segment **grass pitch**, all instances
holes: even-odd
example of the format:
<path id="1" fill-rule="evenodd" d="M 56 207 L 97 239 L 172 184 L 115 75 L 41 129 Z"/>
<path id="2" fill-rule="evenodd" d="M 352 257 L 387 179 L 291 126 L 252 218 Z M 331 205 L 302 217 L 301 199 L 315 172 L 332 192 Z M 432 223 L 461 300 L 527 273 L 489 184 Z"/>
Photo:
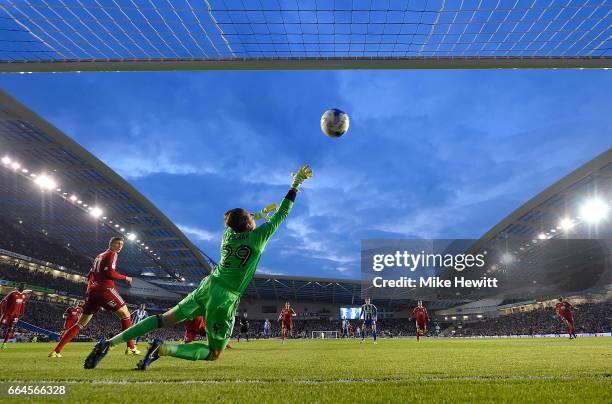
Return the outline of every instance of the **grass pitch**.
<path id="1" fill-rule="evenodd" d="M 68 384 L 68 395 L 57 400 L 76 402 L 236 402 L 451 402 L 573 402 L 612 403 L 612 338 L 599 338 L 561 339 L 508 339 L 468 340 L 428 339 L 418 343 L 413 339 L 380 340 L 376 346 L 370 340 L 361 345 L 357 340 L 319 340 L 309 341 L 291 340 L 282 346 L 279 340 L 257 341 L 234 343 L 235 350 L 226 351 L 218 362 L 193 362 L 163 357 L 146 372 L 132 371 L 139 358 L 124 355 L 122 347 L 113 349 L 95 371 L 82 369 L 83 361 L 93 344 L 75 343 L 67 345 L 61 359 L 51 359 L 46 356 L 52 348 L 51 344 L 10 344 L 8 349 L 0 351 L 0 378 L 4 391 L 10 385 L 34 385 L 44 383 Z M 12 400 L 4 392 L 0 392 L 0 401 Z M 51 398 L 38 396 L 32 400 L 49 402 Z M 147 343 L 141 343 L 141 351 Z"/>

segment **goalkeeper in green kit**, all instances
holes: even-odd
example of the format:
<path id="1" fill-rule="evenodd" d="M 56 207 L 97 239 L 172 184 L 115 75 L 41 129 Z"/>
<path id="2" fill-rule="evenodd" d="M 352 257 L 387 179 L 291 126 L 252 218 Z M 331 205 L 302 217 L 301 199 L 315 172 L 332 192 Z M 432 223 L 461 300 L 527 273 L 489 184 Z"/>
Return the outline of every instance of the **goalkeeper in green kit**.
<path id="1" fill-rule="evenodd" d="M 271 204 L 258 213 L 252 214 L 240 207 L 227 211 L 224 216 L 225 229 L 222 240 L 220 262 L 211 275 L 204 278 L 199 286 L 173 308 L 161 315 L 150 316 L 108 340 L 100 340 L 85 360 L 84 368 L 89 369 L 95 368 L 111 348 L 144 335 L 156 329 L 170 326 L 201 315 L 205 316 L 208 343 L 170 344 L 156 338 L 151 344 L 145 356 L 137 365 L 137 370 L 146 370 L 152 362 L 163 356 L 169 356 L 191 360 L 216 360 L 228 344 L 234 325 L 235 313 L 241 297 L 254 275 L 262 253 L 268 241 L 288 215 L 294 202 L 300 185 L 306 180 L 312 177 L 312 169 L 307 165 L 302 167 L 294 175 L 291 187 L 280 206 Z M 256 220 L 266 218 L 273 210 L 278 210 L 263 225 L 256 227 Z"/>

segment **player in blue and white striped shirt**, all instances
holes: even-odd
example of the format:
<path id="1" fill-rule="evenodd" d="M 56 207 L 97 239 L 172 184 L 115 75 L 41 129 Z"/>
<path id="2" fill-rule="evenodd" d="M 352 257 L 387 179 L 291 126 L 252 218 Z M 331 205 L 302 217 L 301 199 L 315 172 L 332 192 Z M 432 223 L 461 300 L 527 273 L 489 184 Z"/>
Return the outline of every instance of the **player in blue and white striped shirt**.
<path id="1" fill-rule="evenodd" d="M 367 327 L 371 328 L 373 339 L 375 344 L 377 340 L 376 327 L 377 313 L 377 309 L 375 305 L 371 304 L 371 300 L 368 296 L 365 300 L 365 304 L 361 305 L 360 315 L 360 319 L 364 319 L 363 323 L 361 337 L 362 337 L 361 342 L 365 340 L 367 333 Z"/>
<path id="2" fill-rule="evenodd" d="M 137 324 L 148 316 L 148 313 L 145 309 L 145 304 L 141 304 L 139 308 L 132 313 L 132 320 L 133 324 Z M 136 337 L 135 344 L 138 344 L 140 337 Z"/>
<path id="3" fill-rule="evenodd" d="M 269 319 L 266 318 L 263 328 L 263 337 L 266 338 L 270 338 L 271 332 L 271 324 L 269 320 Z"/>

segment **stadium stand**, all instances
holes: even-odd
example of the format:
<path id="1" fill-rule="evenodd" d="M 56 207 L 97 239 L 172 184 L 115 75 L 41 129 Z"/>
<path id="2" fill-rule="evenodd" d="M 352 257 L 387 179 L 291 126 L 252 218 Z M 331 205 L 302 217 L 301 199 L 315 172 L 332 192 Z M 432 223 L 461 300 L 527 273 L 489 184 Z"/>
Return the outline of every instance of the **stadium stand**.
<path id="1" fill-rule="evenodd" d="M 553 308 L 543 308 L 528 312 L 507 314 L 491 319 L 465 324 L 462 328 L 457 330 L 457 335 L 518 335 L 551 334 L 559 333 L 562 329 L 561 321 Z M 588 303 L 574 306 L 574 316 L 577 332 L 590 333 L 599 333 L 612 331 L 612 301 L 596 303 Z"/>
<path id="2" fill-rule="evenodd" d="M 20 224 L 0 218 L 0 249 L 3 249 L 27 256 L 36 258 L 42 261 L 46 261 L 72 269 L 84 274 L 90 270 L 92 260 L 84 257 L 80 254 L 74 252 L 66 246 L 49 239 L 45 234 L 43 229 L 39 232 L 32 231 Z"/>
<path id="3" fill-rule="evenodd" d="M 511 335 L 547 334 L 560 332 L 561 327 L 560 320 L 551 308 L 541 308 L 525 312 L 503 314 L 497 317 L 470 323 L 464 323 L 450 328 L 449 336 Z M 0 263 L 0 280 L 17 283 L 22 282 L 52 290 L 65 297 L 70 296 L 79 300 L 83 298 L 85 287 L 83 278 L 76 280 L 70 274 L 40 266 L 15 263 Z M 54 331 L 60 331 L 63 323 L 62 315 L 66 307 L 66 300 L 59 304 L 55 294 L 35 293 L 32 298 L 25 315 L 24 320 L 34 325 Z M 575 307 L 578 332 L 606 332 L 612 329 L 612 320 L 611 316 L 612 302 L 579 304 Z M 310 338 L 313 331 L 339 331 L 339 320 L 335 314 L 324 308 L 317 312 L 299 311 L 295 321 L 294 336 L 298 338 Z M 386 337 L 402 337 L 415 335 L 415 324 L 405 318 L 388 318 L 379 321 L 379 335 Z M 92 339 L 118 331 L 117 321 L 111 313 L 103 312 L 95 318 L 83 334 L 83 339 Z M 127 295 L 126 300 L 131 307 L 143 303 L 147 304 L 149 312 L 154 313 L 174 305 L 175 301 L 157 299 L 153 297 L 141 298 Z M 167 339 L 182 339 L 183 331 L 180 326 L 167 330 L 160 330 L 154 335 Z M 263 319 L 254 319 L 250 321 L 250 336 L 257 338 L 261 336 L 263 325 Z M 271 337 L 280 336 L 280 328 L 276 320 L 277 312 L 267 315 L 272 323 Z M 452 324 L 438 319 L 443 329 Z M 24 332 L 19 334 L 29 339 L 33 333 Z M 352 321 L 355 328 L 359 325 L 359 321 Z M 395 309 L 402 310 L 402 305 L 395 305 Z M 37 247 L 28 251 L 41 250 Z M 433 322 L 429 330 L 433 331 Z M 248 305 L 242 309 L 248 309 Z"/>
<path id="4" fill-rule="evenodd" d="M 83 281 L 75 281 L 71 275 L 56 270 L 51 271 L 40 268 L 36 269 L 26 267 L 21 264 L 8 264 L 0 262 L 0 280 L 8 281 L 18 283 L 24 282 L 30 286 L 35 286 L 46 289 L 50 289 L 63 296 L 83 300 L 87 283 Z M 149 311 L 158 312 L 175 304 L 176 300 L 166 300 L 151 296 L 144 298 L 127 294 L 123 298 L 130 307 L 135 307 L 143 303 L 147 305 Z"/>
<path id="5" fill-rule="evenodd" d="M 62 316 L 68 305 L 55 303 L 42 300 L 33 300 L 27 303 L 24 321 L 42 328 L 61 333 L 64 321 Z M 102 311 L 96 315 L 79 336 L 79 340 L 86 341 L 98 340 L 101 337 L 106 337 L 111 336 L 121 331 L 119 323 L 113 313 Z M 159 337 L 167 339 L 180 339 L 184 332 L 181 327 L 175 327 L 173 328 L 165 329 L 151 336 L 151 338 Z M 20 329 L 20 335 L 29 341 L 35 334 Z M 44 341 L 43 337 L 39 335 L 37 340 Z"/>
<path id="6" fill-rule="evenodd" d="M 17 283 L 21 282 L 25 282 L 30 285 L 35 285 L 40 286 L 58 291 L 66 292 L 67 294 L 81 297 L 83 295 L 86 284 L 79 282 L 79 283 L 67 280 L 66 278 L 59 276 L 55 277 L 49 273 L 32 271 L 21 267 L 19 264 L 9 265 L 0 263 L 0 279 Z"/>

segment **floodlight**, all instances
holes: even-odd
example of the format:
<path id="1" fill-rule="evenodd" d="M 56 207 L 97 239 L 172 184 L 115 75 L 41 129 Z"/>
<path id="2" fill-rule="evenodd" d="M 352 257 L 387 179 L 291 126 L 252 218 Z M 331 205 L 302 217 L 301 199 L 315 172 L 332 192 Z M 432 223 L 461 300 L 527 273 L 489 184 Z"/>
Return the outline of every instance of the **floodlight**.
<path id="1" fill-rule="evenodd" d="M 565 231 L 567 231 L 574 227 L 575 226 L 575 222 L 571 219 L 569 218 L 565 218 L 561 220 L 560 223 L 559 227 Z"/>
<path id="2" fill-rule="evenodd" d="M 609 205 L 600 199 L 593 199 L 586 202 L 582 207 L 580 212 L 583 219 L 590 223 L 595 223 L 606 218 L 609 210 Z"/>
<path id="3" fill-rule="evenodd" d="M 93 217 L 98 218 L 103 214 L 103 212 L 99 207 L 95 207 L 91 209 L 89 213 L 93 216 Z"/>
<path id="4" fill-rule="evenodd" d="M 55 181 L 50 177 L 44 174 L 43 174 L 36 178 L 35 183 L 45 190 L 50 190 L 55 189 L 57 185 Z"/>

